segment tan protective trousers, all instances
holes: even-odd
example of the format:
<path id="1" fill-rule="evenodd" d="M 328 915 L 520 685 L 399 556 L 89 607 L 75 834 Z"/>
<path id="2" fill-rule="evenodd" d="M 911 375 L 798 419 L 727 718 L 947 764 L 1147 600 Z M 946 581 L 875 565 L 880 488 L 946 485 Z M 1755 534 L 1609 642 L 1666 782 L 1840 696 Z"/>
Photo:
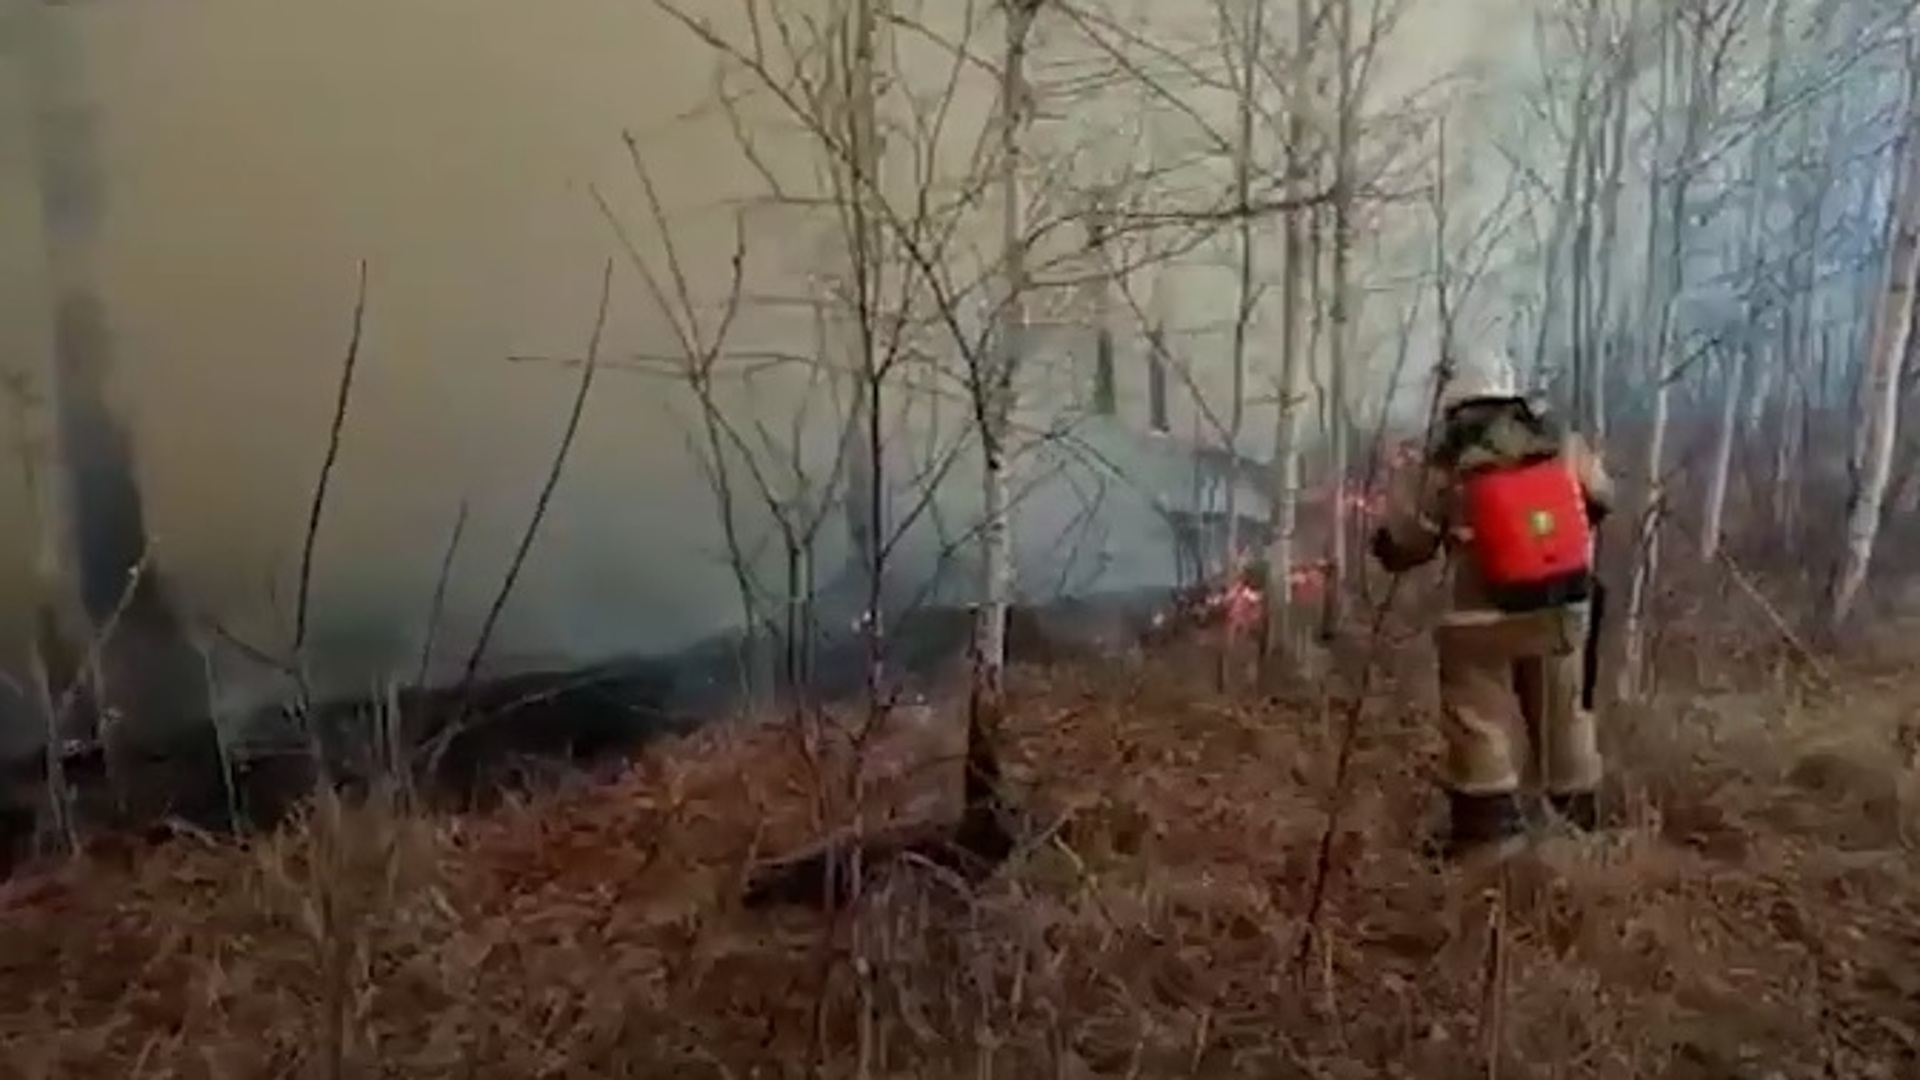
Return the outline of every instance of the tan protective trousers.
<path id="1" fill-rule="evenodd" d="M 1542 787 L 1549 795 L 1594 791 L 1603 776 L 1595 720 L 1580 703 L 1581 651 L 1588 616 L 1584 606 L 1521 615 L 1469 612 L 1456 613 L 1436 628 L 1443 737 L 1447 748 L 1441 782 L 1461 794 L 1497 794 L 1515 791 L 1523 785 Z"/>

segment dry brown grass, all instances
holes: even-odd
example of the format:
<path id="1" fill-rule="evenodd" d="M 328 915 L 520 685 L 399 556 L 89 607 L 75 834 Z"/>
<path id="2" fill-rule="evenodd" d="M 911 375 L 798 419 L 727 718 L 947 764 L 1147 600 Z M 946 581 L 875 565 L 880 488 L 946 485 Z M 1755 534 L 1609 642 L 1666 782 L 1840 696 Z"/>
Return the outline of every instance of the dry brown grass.
<path id="1" fill-rule="evenodd" d="M 928 871 L 896 867 L 837 928 L 813 913 L 747 914 L 733 900 L 751 857 L 806 838 L 808 790 L 790 741 L 773 729 L 714 731 L 658 751 L 621 780 L 462 820 L 406 819 L 375 807 L 321 807 L 306 827 L 241 850 L 188 841 L 140 857 L 110 851 L 6 888 L 0 932 L 0 1074 L 9 1077 L 742 1077 L 810 1074 L 933 1077 L 1911 1077 L 1920 1047 L 1920 870 L 1913 848 L 1913 762 L 1897 734 L 1920 704 L 1920 688 L 1886 677 L 1791 708 L 1782 694 L 1722 695 L 1623 719 L 1613 733 L 1625 827 L 1605 838 L 1552 840 L 1511 866 L 1504 882 L 1440 873 L 1414 853 L 1430 815 L 1424 707 L 1369 707 L 1339 832 L 1330 905 L 1299 970 L 1307 883 L 1330 795 L 1323 775 L 1339 725 L 1287 704 L 1226 701 L 1207 688 L 1208 667 L 1160 659 L 1147 668 L 1028 672 L 1009 744 L 1027 808 L 1049 831 L 982 895 L 963 896 Z"/>

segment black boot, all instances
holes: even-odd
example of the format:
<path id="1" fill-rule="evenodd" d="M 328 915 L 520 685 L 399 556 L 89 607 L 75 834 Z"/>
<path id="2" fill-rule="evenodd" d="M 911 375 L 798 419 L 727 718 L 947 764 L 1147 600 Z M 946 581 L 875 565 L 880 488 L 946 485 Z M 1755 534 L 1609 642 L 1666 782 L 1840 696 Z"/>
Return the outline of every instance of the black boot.
<path id="1" fill-rule="evenodd" d="M 1449 827 L 1437 853 L 1444 859 L 1455 861 L 1483 851 L 1500 855 L 1508 854 L 1523 840 L 1526 832 L 1524 814 L 1516 797 L 1512 793 L 1478 794 L 1448 792 Z"/>
<path id="2" fill-rule="evenodd" d="M 1597 793 L 1590 791 L 1548 795 L 1548 802 L 1556 814 L 1573 828 L 1581 832 L 1593 832 L 1599 828 L 1599 813 Z"/>

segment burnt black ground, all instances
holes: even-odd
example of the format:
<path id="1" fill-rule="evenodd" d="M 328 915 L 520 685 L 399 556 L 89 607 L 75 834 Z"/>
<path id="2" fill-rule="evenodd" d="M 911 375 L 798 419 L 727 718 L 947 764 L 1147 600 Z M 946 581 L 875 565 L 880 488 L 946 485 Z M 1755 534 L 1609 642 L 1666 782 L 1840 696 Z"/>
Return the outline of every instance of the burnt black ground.
<path id="1" fill-rule="evenodd" d="M 725 635 L 667 656 L 637 658 L 573 669 L 528 672 L 486 681 L 464 692 L 453 689 L 402 692 L 397 702 L 414 789 L 429 801 L 455 809 L 485 805 L 512 791 L 538 787 L 623 762 L 649 742 L 740 711 L 743 696 L 740 635 Z M 220 835 L 274 829 L 326 779 L 350 795 L 393 767 L 375 716 L 393 712 L 377 700 L 327 701 L 313 710 L 307 739 L 235 751 L 228 762 L 210 724 L 175 725 L 169 739 L 81 751 L 64 766 L 76 790 L 76 819 L 83 832 L 114 831 L 162 837 L 180 825 Z M 1168 591 L 1152 589 L 1077 598 L 1038 608 L 1017 608 L 1010 619 L 1009 652 L 1016 662 L 1043 663 L 1131 647 L 1141 641 L 1168 598 Z M 886 671 L 889 684 L 903 692 L 931 689 L 963 673 L 975 626 L 971 608 L 928 608 L 895 618 L 886 637 Z M 45 846 L 47 762 L 39 755 L 0 764 L 0 876 Z M 866 689 L 869 644 L 852 630 L 813 643 L 810 697 L 826 701 L 854 698 Z"/>

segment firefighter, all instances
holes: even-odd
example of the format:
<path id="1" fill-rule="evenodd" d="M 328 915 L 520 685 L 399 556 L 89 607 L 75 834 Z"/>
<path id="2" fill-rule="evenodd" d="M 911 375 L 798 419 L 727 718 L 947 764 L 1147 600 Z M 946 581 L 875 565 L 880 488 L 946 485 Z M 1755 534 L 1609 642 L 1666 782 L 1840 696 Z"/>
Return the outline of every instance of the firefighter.
<path id="1" fill-rule="evenodd" d="M 1438 847 L 1445 858 L 1510 854 L 1524 843 L 1527 822 L 1518 795 L 1524 784 L 1537 783 L 1558 815 L 1583 832 L 1598 827 L 1596 791 L 1602 771 L 1593 715 L 1582 703 L 1582 655 L 1594 578 L 1594 528 L 1613 504 L 1613 485 L 1595 451 L 1575 433 L 1565 431 L 1524 398 L 1509 360 L 1498 353 L 1479 356 L 1446 378 L 1428 450 L 1393 479 L 1370 548 L 1388 572 L 1403 573 L 1444 554 L 1447 574 L 1447 608 L 1435 627 L 1445 757 L 1441 780 L 1448 800 L 1449 826 Z"/>

